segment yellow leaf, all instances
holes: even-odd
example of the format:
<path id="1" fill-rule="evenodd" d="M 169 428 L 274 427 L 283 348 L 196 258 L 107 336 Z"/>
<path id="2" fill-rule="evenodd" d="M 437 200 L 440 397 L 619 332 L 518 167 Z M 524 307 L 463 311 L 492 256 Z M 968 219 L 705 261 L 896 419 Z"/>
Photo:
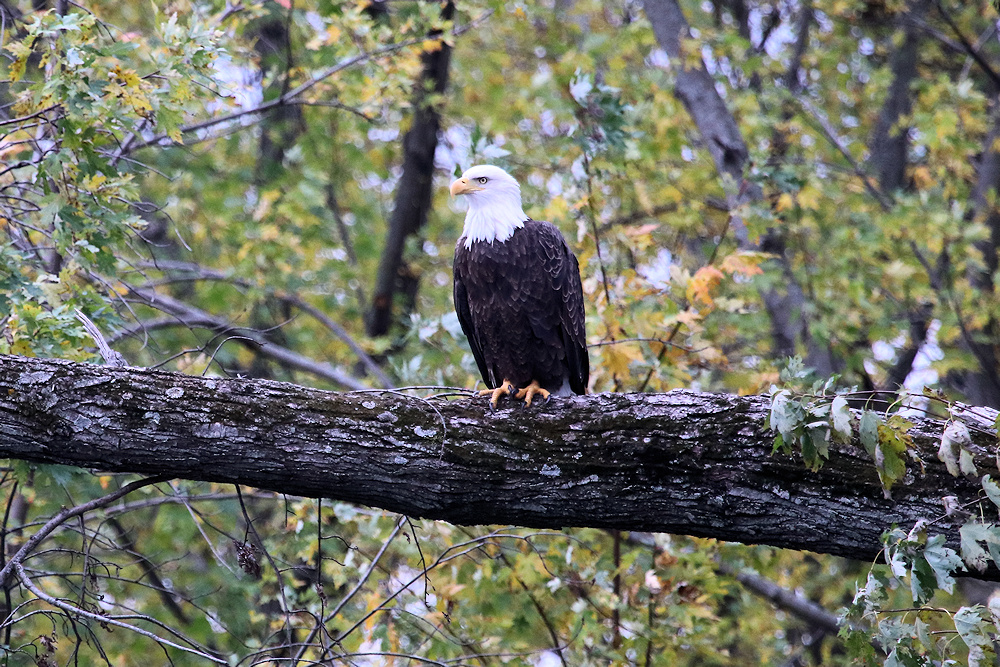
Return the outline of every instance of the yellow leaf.
<path id="1" fill-rule="evenodd" d="M 721 263 L 721 267 L 724 272 L 731 274 L 740 274 L 746 276 L 758 275 L 764 272 L 757 266 L 768 256 L 764 253 L 746 252 L 737 252 L 725 257 Z"/>
<path id="2" fill-rule="evenodd" d="M 541 219 L 551 221 L 562 219 L 567 217 L 570 209 L 566 199 L 561 196 L 557 196 L 552 198 L 544 210 Z"/>
<path id="3" fill-rule="evenodd" d="M 442 40 L 438 39 L 434 39 L 432 40 L 424 40 L 422 44 L 422 50 L 429 53 L 439 51 L 442 47 Z"/>
<path id="4" fill-rule="evenodd" d="M 934 179 L 929 170 L 926 166 L 921 166 L 913 170 L 913 179 L 919 190 L 925 190 L 929 189 L 935 185 Z"/>
<path id="5" fill-rule="evenodd" d="M 793 208 L 795 204 L 794 200 L 790 193 L 785 192 L 780 195 L 776 205 L 776 209 L 779 213 Z"/>
<path id="6" fill-rule="evenodd" d="M 605 367 L 610 374 L 622 377 L 630 375 L 630 365 L 633 361 L 640 362 L 643 360 L 642 354 L 635 343 L 620 343 L 622 344 L 606 345 L 602 347 L 602 354 Z"/>
<path id="7" fill-rule="evenodd" d="M 674 319 L 679 322 L 689 327 L 701 319 L 701 314 L 692 309 L 688 309 L 677 314 Z"/>
<path id="8" fill-rule="evenodd" d="M 21 80 L 25 72 L 26 66 L 26 60 L 17 59 L 9 65 L 9 77 L 11 82 L 15 83 Z"/>
<path id="9" fill-rule="evenodd" d="M 14 342 L 10 349 L 10 354 L 15 355 L 29 357 L 34 357 L 36 356 L 27 340 L 21 339 Z"/>
<path id="10" fill-rule="evenodd" d="M 633 237 L 637 237 L 649 234 L 661 226 L 657 223 L 650 223 L 636 227 L 628 227 L 624 228 L 623 232 L 626 236 Z"/>
<path id="11" fill-rule="evenodd" d="M 264 192 L 260 195 L 260 199 L 254 211 L 252 218 L 255 222 L 259 222 L 269 214 L 275 201 L 280 197 L 280 191 L 276 190 L 269 190 Z"/>
<path id="12" fill-rule="evenodd" d="M 102 174 L 95 174 L 94 176 L 90 176 L 83 178 L 81 184 L 84 189 L 92 192 L 98 190 L 108 178 Z"/>
<path id="13" fill-rule="evenodd" d="M 180 129 L 175 127 L 167 132 L 168 136 L 174 143 L 178 144 L 183 145 L 183 138 Z"/>
<path id="14" fill-rule="evenodd" d="M 111 480 L 111 476 L 105 476 L 99 476 L 99 482 L 102 488 L 103 489 L 107 489 Z"/>
<path id="15" fill-rule="evenodd" d="M 689 301 L 693 303 L 700 302 L 707 306 L 714 306 L 714 301 L 711 292 L 714 289 L 720 284 L 724 276 L 721 271 L 712 266 L 704 266 L 699 269 L 691 279 L 687 287 L 686 294 Z"/>
<path id="16" fill-rule="evenodd" d="M 800 208 L 812 210 L 818 210 L 821 196 L 821 191 L 811 185 L 807 185 L 798 192 L 797 199 Z"/>

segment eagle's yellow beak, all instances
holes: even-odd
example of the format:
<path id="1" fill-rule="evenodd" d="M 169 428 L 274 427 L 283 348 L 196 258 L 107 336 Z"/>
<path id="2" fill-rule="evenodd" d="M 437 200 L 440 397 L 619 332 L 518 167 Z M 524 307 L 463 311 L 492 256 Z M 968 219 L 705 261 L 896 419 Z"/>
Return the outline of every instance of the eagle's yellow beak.
<path id="1" fill-rule="evenodd" d="M 483 189 L 470 183 L 468 179 L 464 177 L 462 177 L 453 182 L 450 187 L 450 194 L 454 197 L 463 194 L 467 194 L 481 190 Z"/>

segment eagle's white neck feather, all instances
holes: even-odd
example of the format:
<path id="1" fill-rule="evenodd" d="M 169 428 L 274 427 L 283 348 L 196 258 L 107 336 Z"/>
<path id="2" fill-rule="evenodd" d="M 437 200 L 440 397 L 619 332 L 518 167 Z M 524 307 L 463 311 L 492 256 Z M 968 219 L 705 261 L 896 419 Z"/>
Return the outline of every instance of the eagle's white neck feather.
<path id="1" fill-rule="evenodd" d="M 519 186 L 514 179 L 501 172 L 507 178 L 503 180 L 496 178 L 491 179 L 486 188 L 468 195 L 469 207 L 465 220 L 463 231 L 465 238 L 465 247 L 470 249 L 474 242 L 483 241 L 491 244 L 494 240 L 503 242 L 510 238 L 516 229 L 523 227 L 528 218 L 522 207 Z"/>
<path id="2" fill-rule="evenodd" d="M 523 211 L 519 202 L 502 201 L 478 206 L 474 198 L 470 197 L 471 203 L 464 222 L 463 234 L 466 238 L 465 243 L 466 248 L 470 248 L 475 241 L 484 241 L 491 244 L 494 240 L 503 242 L 510 238 L 516 229 L 523 227 L 528 217 Z"/>

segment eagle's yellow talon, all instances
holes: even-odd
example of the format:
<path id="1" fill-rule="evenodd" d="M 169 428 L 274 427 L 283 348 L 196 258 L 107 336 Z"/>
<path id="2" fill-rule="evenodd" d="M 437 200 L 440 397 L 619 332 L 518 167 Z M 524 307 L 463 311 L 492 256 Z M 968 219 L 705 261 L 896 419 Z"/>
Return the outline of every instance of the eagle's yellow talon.
<path id="1" fill-rule="evenodd" d="M 539 385 L 537 381 L 533 381 L 526 387 L 521 389 L 516 393 L 515 398 L 518 399 L 524 398 L 526 406 L 530 406 L 535 395 L 539 395 L 546 399 L 546 403 L 550 398 L 550 392 Z"/>
<path id="2" fill-rule="evenodd" d="M 500 396 L 505 395 L 514 395 L 514 388 L 512 384 L 509 380 L 504 380 L 502 384 L 495 389 L 488 389 L 479 391 L 477 396 L 491 396 L 489 403 L 491 409 L 495 410 Z"/>

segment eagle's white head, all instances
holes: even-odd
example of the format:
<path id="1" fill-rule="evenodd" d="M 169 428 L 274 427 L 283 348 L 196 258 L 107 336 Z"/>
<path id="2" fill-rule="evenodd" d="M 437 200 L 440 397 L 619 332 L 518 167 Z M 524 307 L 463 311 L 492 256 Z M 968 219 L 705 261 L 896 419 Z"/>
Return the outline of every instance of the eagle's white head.
<path id="1" fill-rule="evenodd" d="M 528 216 L 523 212 L 519 186 L 516 180 L 501 168 L 490 165 L 477 165 L 466 170 L 461 177 L 452 183 L 450 189 L 452 196 L 468 195 L 469 205 L 463 230 L 466 248 L 471 248 L 474 241 L 484 241 L 491 243 L 495 240 L 503 242 L 510 238 L 516 229 L 523 227 Z"/>

